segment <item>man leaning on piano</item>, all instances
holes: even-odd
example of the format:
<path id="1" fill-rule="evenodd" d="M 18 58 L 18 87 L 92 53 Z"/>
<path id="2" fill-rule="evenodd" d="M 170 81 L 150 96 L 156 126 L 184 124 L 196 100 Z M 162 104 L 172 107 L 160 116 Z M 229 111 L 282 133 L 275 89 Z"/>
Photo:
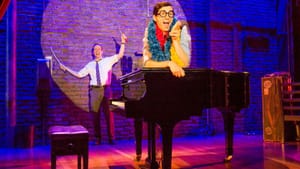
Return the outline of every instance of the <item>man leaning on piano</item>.
<path id="1" fill-rule="evenodd" d="M 185 76 L 184 67 L 188 67 L 190 63 L 191 53 L 190 45 L 191 41 L 191 38 L 186 25 L 184 21 L 180 21 L 175 18 L 175 13 L 172 4 L 168 2 L 160 2 L 155 5 L 153 9 L 153 17 L 150 21 L 147 28 L 146 27 L 145 34 L 143 40 L 144 45 L 143 49 L 144 67 L 169 67 L 173 75 L 177 77 L 181 77 Z"/>
<path id="2" fill-rule="evenodd" d="M 244 72 L 221 71 L 209 69 L 186 69 L 189 67 L 191 58 L 191 50 L 190 46 L 191 38 L 186 25 L 183 21 L 178 21 L 175 17 L 175 13 L 172 5 L 168 2 L 158 2 L 153 9 L 153 16 L 145 30 L 143 41 L 143 49 L 144 69 L 138 70 L 127 74 L 121 77 L 123 92 L 123 96 L 125 99 L 125 112 L 127 116 L 135 118 L 136 149 L 137 159 L 139 160 L 141 156 L 141 118 L 148 123 L 148 158 L 152 168 L 159 168 L 158 164 L 156 160 L 155 131 L 154 127 L 157 123 L 160 127 L 162 136 L 162 169 L 171 169 L 172 151 L 172 136 L 175 125 L 180 121 L 196 115 L 200 116 L 203 109 L 210 108 L 217 108 L 222 114 L 224 122 L 225 138 L 226 147 L 225 148 L 226 153 L 225 162 L 231 161 L 233 152 L 233 129 L 235 112 L 239 112 L 242 108 L 248 107 L 249 103 L 249 73 Z M 130 90 L 131 86 L 139 92 L 132 95 Z M 165 70 L 164 68 L 169 68 L 172 74 Z"/>

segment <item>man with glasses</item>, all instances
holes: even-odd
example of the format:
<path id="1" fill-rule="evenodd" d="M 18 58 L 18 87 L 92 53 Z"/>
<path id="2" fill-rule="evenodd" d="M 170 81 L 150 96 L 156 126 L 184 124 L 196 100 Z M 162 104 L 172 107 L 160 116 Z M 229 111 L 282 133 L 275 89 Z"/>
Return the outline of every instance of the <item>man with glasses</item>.
<path id="1" fill-rule="evenodd" d="M 157 68 L 168 67 L 171 71 L 174 76 L 179 78 L 185 76 L 184 67 L 188 67 L 190 63 L 191 54 L 190 45 L 191 38 L 188 31 L 185 21 L 178 21 L 175 17 L 175 13 L 172 4 L 168 2 L 160 2 L 154 5 L 153 11 L 153 15 L 145 31 L 143 42 L 143 55 L 144 63 L 143 67 L 152 68 Z M 137 146 L 137 160 L 141 159 L 141 148 L 142 126 L 142 119 L 136 119 L 135 122 Z"/>
<path id="2" fill-rule="evenodd" d="M 146 27 L 145 34 L 143 40 L 144 45 L 143 49 L 144 67 L 169 67 L 173 75 L 177 77 L 183 77 L 185 74 L 183 68 L 189 66 L 191 57 L 190 44 L 191 38 L 188 32 L 186 24 L 182 21 L 178 21 L 175 17 L 175 13 L 172 4 L 168 2 L 159 2 L 154 6 L 153 11 L 153 16 L 149 23 L 147 29 Z"/>

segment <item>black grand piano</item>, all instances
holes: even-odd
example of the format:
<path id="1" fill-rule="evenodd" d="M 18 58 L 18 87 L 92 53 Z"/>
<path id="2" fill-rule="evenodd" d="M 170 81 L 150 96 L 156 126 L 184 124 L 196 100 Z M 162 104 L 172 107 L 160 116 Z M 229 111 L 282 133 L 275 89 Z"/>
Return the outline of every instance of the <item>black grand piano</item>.
<path id="1" fill-rule="evenodd" d="M 123 91 L 123 98 L 125 102 L 125 113 L 127 117 L 134 118 L 137 122 L 142 119 L 148 123 L 148 159 L 152 168 L 159 168 L 155 155 L 156 150 L 155 143 L 155 125 L 159 125 L 161 129 L 162 139 L 162 149 L 163 153 L 162 160 L 162 169 L 171 169 L 172 149 L 172 140 L 173 130 L 175 126 L 179 121 L 188 119 L 192 116 L 200 116 L 203 109 L 210 108 L 217 108 L 222 114 L 224 121 L 225 139 L 226 149 L 225 147 L 226 154 L 225 161 L 230 161 L 233 153 L 233 130 L 235 113 L 240 111 L 243 108 L 248 107 L 249 103 L 249 73 L 245 72 L 220 71 L 211 69 L 199 68 L 189 68 L 185 69 L 186 75 L 182 78 L 178 78 L 172 75 L 169 69 L 165 68 L 144 68 L 125 75 L 120 78 Z M 136 131 L 140 130 L 136 124 Z"/>

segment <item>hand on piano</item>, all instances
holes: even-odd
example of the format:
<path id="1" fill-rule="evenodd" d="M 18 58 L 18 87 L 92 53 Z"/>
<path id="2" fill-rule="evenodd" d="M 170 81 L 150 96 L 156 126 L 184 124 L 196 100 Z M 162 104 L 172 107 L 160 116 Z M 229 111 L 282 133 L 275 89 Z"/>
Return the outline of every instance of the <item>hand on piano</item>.
<path id="1" fill-rule="evenodd" d="M 171 61 L 170 62 L 169 60 L 168 65 L 173 75 L 177 77 L 184 77 L 185 75 L 185 73 L 182 67 L 178 66 L 175 62 Z"/>

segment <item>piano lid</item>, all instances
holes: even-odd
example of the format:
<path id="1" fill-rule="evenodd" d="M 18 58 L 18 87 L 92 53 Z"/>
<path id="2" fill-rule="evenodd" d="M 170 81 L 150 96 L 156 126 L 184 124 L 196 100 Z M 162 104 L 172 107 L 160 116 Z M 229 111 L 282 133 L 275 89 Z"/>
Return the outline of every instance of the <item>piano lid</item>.
<path id="1" fill-rule="evenodd" d="M 120 77 L 120 80 L 122 80 L 126 78 L 130 78 L 131 76 L 135 76 L 137 74 L 144 72 L 154 73 L 158 72 L 163 73 L 169 72 L 170 74 L 171 72 L 169 68 L 141 68 L 124 75 Z M 236 73 L 249 74 L 249 72 L 243 71 L 238 71 L 224 70 L 220 70 L 209 68 L 182 68 L 187 72 L 196 72 L 211 71 L 223 73 L 227 73 L 229 74 Z"/>
<path id="2" fill-rule="evenodd" d="M 131 76 L 136 76 L 136 75 L 144 72 L 155 73 L 171 73 L 170 69 L 168 68 L 143 68 L 136 70 L 124 75 L 120 77 L 120 80 L 124 80 L 125 79 L 133 77 Z M 212 71 L 218 71 L 210 68 L 185 68 L 183 69 L 187 72 L 195 72 Z"/>

